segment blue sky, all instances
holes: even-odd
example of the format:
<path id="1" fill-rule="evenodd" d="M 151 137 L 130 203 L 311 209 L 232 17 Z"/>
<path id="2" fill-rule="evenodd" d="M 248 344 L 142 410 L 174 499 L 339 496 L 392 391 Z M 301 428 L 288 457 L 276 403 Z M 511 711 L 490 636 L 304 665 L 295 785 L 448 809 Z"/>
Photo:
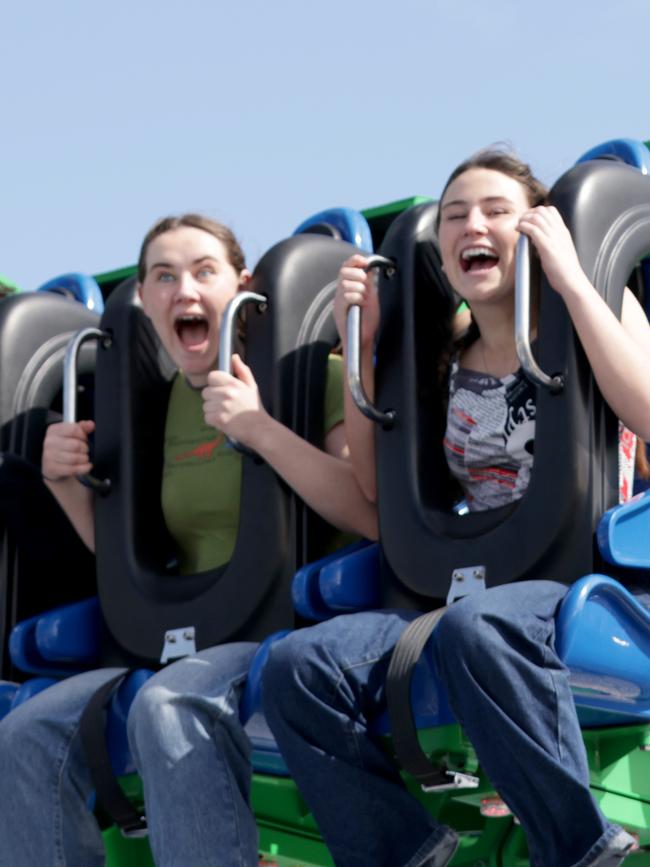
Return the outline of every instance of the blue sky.
<path id="1" fill-rule="evenodd" d="M 311 213 L 334 204 L 361 208 L 416 194 L 436 195 L 454 165 L 481 146 L 506 139 L 530 162 L 544 181 L 553 182 L 585 149 L 612 137 L 650 138 L 650 118 L 647 113 L 649 8 L 646 1 L 502 0 L 480 3 L 473 0 L 332 0 L 323 4 L 306 0 L 120 0 L 104 4 L 93 0 L 26 0 L 3 4 L 0 13 L 2 136 L 0 168 L 0 269 L 28 289 L 64 271 L 100 272 L 134 263 L 143 232 L 161 215 L 197 209 L 230 223 L 241 239 L 251 264 Z"/>

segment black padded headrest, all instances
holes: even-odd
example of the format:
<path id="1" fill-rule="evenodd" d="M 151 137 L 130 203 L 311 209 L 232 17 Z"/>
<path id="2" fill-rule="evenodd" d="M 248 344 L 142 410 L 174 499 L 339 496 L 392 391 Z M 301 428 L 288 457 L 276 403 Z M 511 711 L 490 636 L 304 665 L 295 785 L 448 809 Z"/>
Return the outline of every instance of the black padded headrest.
<path id="1" fill-rule="evenodd" d="M 161 653 L 166 630 L 194 626 L 199 648 L 235 639 L 258 639 L 293 622 L 289 585 L 297 564 L 296 541 L 299 508 L 290 492 L 267 464 L 244 458 L 239 535 L 230 564 L 210 572 L 179 577 L 165 568 L 173 547 L 164 527 L 160 502 L 163 434 L 171 373 L 150 324 L 134 300 L 134 284 L 115 290 L 108 302 L 101 326 L 112 333 L 111 346 L 97 351 L 96 475 L 112 479 L 111 493 L 96 504 L 96 537 L 100 599 L 108 626 L 122 650 L 154 665 Z M 260 260 L 248 287 L 269 297 L 267 313 L 247 312 L 246 357 L 254 372 L 264 404 L 275 417 L 317 443 L 322 435 L 322 410 L 326 358 L 335 335 L 329 312 L 338 268 L 355 248 L 331 238 L 307 234 L 293 237 L 275 246 Z M 309 397 L 306 415 L 302 398 Z"/>
<path id="2" fill-rule="evenodd" d="M 434 209 L 425 207 L 403 215 L 392 226 L 380 251 L 397 262 L 397 274 L 392 280 L 381 278 L 382 327 L 378 349 L 376 403 L 380 409 L 395 409 L 398 420 L 391 431 L 378 430 L 378 478 L 381 531 L 384 552 L 393 572 L 401 577 L 386 582 L 386 604 L 425 605 L 428 598 L 445 598 L 455 568 L 485 565 L 488 585 L 544 576 L 571 582 L 594 567 L 593 537 L 596 521 L 617 499 L 616 420 L 604 404 L 560 296 L 542 279 L 536 356 L 541 368 L 550 374 L 565 373 L 567 387 L 557 396 L 538 388 L 534 470 L 527 494 L 515 505 L 461 517 L 451 512 L 446 497 L 448 473 L 440 445 L 445 419 L 438 400 L 431 402 L 440 329 L 436 317 L 449 306 L 449 288 L 437 277 L 431 282 L 418 279 L 417 251 L 426 237 L 433 244 Z M 583 269 L 613 310 L 620 315 L 623 287 L 636 262 L 650 247 L 650 179 L 627 165 L 606 161 L 578 164 L 559 180 L 551 192 L 551 200 L 559 209 L 572 232 Z"/>

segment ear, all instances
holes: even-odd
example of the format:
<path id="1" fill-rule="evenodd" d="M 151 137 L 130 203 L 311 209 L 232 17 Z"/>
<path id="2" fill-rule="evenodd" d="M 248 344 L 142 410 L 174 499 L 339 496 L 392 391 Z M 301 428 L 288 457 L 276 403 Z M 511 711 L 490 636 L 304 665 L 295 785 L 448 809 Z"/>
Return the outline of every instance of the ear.
<path id="1" fill-rule="evenodd" d="M 137 294 L 142 306 L 142 308 L 148 316 L 147 306 L 145 302 L 145 298 L 144 296 L 142 283 L 139 282 L 136 284 Z"/>
<path id="2" fill-rule="evenodd" d="M 252 273 L 247 269 L 243 269 L 240 273 L 239 278 L 239 282 L 238 291 L 244 291 L 252 278 Z"/>

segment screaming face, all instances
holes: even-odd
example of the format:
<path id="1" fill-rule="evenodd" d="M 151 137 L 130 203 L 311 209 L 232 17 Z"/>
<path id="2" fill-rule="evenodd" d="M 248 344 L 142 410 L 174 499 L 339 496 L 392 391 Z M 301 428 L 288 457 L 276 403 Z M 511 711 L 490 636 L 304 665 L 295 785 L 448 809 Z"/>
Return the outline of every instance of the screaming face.
<path id="1" fill-rule="evenodd" d="M 249 277 L 247 270 L 238 274 L 230 262 L 225 248 L 221 241 L 208 232 L 194 227 L 181 226 L 152 239 L 146 254 L 146 275 L 139 291 L 145 313 L 149 316 L 164 347 L 191 384 L 199 387 L 205 383 L 209 371 L 214 368 L 218 354 L 220 325 L 226 306 Z"/>

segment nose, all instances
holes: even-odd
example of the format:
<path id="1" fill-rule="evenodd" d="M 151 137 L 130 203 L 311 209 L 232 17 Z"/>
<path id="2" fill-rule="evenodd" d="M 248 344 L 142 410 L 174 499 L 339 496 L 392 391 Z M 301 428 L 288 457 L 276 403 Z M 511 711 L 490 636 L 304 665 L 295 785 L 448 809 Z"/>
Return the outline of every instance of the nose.
<path id="1" fill-rule="evenodd" d="M 188 271 L 182 271 L 179 276 L 176 286 L 176 297 L 183 299 L 194 299 L 198 297 L 198 290 L 196 281 L 193 275 Z"/>
<path id="2" fill-rule="evenodd" d="M 482 209 L 478 206 L 470 208 L 467 213 L 464 229 L 466 234 L 482 234 L 487 230 L 485 216 Z"/>

